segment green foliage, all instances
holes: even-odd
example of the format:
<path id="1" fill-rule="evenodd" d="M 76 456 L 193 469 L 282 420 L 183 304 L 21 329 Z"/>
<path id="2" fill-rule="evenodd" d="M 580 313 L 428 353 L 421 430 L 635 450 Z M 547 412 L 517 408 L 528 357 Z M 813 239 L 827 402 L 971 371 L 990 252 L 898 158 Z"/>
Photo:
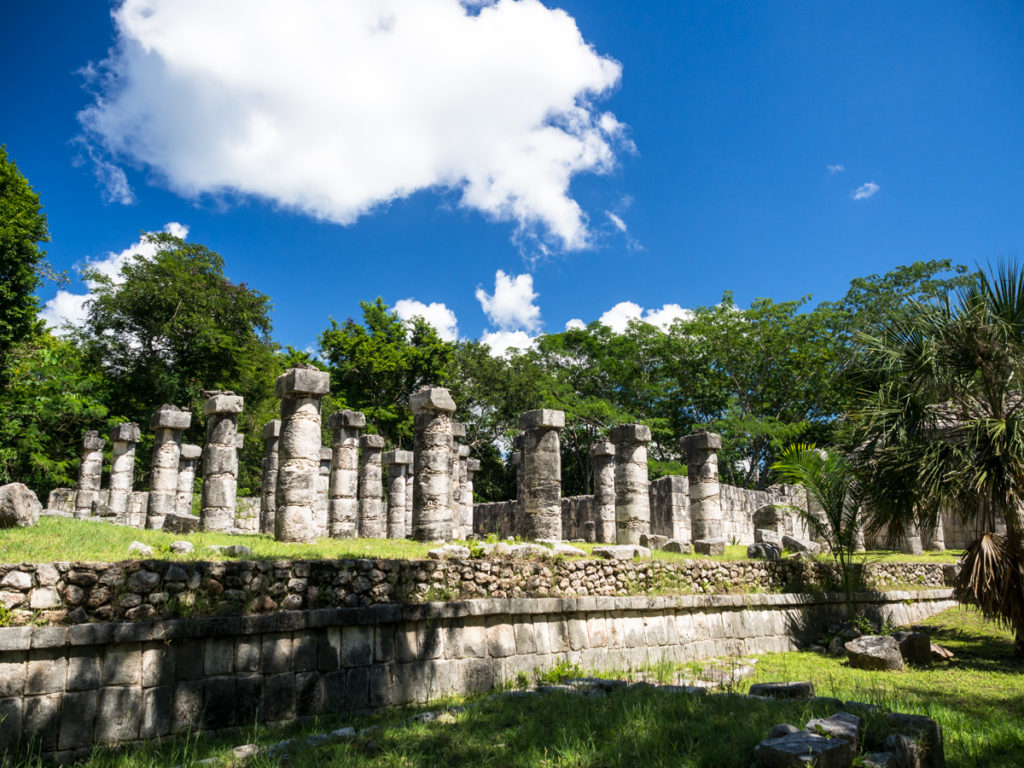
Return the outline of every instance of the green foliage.
<path id="1" fill-rule="evenodd" d="M 361 302 L 363 320 L 362 325 L 351 318 L 340 324 L 332 318 L 329 327 L 320 335 L 320 348 L 331 374 L 331 391 L 343 406 L 364 412 L 368 420 L 391 444 L 412 446 L 412 415 L 408 405 L 409 394 L 425 386 L 445 386 L 449 381 L 453 346 L 441 340 L 435 329 L 419 317 L 406 324 L 378 298 L 375 302 Z"/>
<path id="2" fill-rule="evenodd" d="M 0 483 L 18 481 L 30 486 L 44 498 L 51 488 L 75 484 L 82 434 L 88 429 L 103 428 L 108 414 L 106 381 L 84 359 L 79 349 L 69 341 L 44 332 L 15 346 L 9 353 L 7 374 L 8 384 L 0 400 Z"/>
<path id="3" fill-rule="evenodd" d="M 0 146 L 0 392 L 4 386 L 6 377 L 2 373 L 13 346 L 27 338 L 37 327 L 38 300 L 33 294 L 40 282 L 40 273 L 43 269 L 45 252 L 40 249 L 39 243 L 49 241 L 47 222 L 39 198 L 13 161 L 9 159 L 5 146 Z"/>

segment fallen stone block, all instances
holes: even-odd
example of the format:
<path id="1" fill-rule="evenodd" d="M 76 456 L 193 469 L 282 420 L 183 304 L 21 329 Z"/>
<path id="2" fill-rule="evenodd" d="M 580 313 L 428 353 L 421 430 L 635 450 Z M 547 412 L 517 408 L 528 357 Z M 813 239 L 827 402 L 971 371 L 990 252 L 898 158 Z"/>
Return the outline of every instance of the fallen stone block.
<path id="1" fill-rule="evenodd" d="M 608 545 L 599 547 L 595 547 L 592 551 L 593 556 L 606 559 L 619 560 L 630 560 L 636 557 L 648 557 L 652 554 L 648 548 L 637 545 L 628 545 Z"/>
<path id="2" fill-rule="evenodd" d="M 449 559 L 468 559 L 470 556 L 470 550 L 466 547 L 449 544 L 436 549 L 431 550 L 427 553 L 429 558 L 438 560 Z"/>
<path id="3" fill-rule="evenodd" d="M 782 535 L 775 530 L 758 528 L 754 531 L 754 539 L 755 543 L 759 543 L 770 544 L 782 549 Z"/>
<path id="4" fill-rule="evenodd" d="M 806 768 L 810 766 L 817 768 L 849 768 L 853 761 L 854 751 L 850 743 L 842 739 L 833 739 L 804 732 L 797 732 L 776 738 L 763 740 L 755 748 L 755 756 L 764 768 Z"/>
<path id="5" fill-rule="evenodd" d="M 828 717 L 811 719 L 806 725 L 805 730 L 810 733 L 848 741 L 856 753 L 860 743 L 861 719 L 857 716 L 848 712 L 838 712 Z"/>
<path id="6" fill-rule="evenodd" d="M 726 542 L 724 538 L 711 538 L 709 539 L 700 539 L 693 542 L 693 551 L 698 554 L 707 555 L 723 555 Z"/>
<path id="7" fill-rule="evenodd" d="M 781 548 L 772 544 L 762 543 L 755 543 L 747 547 L 747 557 L 753 559 L 760 559 L 770 561 L 777 561 L 781 560 Z"/>
<path id="8" fill-rule="evenodd" d="M 164 519 L 162 530 L 172 533 L 186 534 L 198 531 L 200 523 L 200 518 L 193 515 L 185 515 L 171 512 L 167 514 Z"/>
<path id="9" fill-rule="evenodd" d="M 42 509 L 42 505 L 34 492 L 22 483 L 10 483 L 0 487 L 0 528 L 23 527 L 35 526 L 38 522 Z"/>
<path id="10" fill-rule="evenodd" d="M 821 549 L 820 545 L 815 542 L 787 535 L 782 536 L 783 547 L 787 550 L 800 553 L 813 554 L 819 553 Z"/>
<path id="11" fill-rule="evenodd" d="M 754 684 L 750 687 L 749 694 L 752 695 L 786 699 L 797 698 L 809 698 L 815 695 L 813 683 L 809 681 L 786 683 L 774 682 Z"/>
<path id="12" fill-rule="evenodd" d="M 870 670 L 887 670 L 894 671 L 903 669 L 903 658 L 896 640 L 890 636 L 865 635 L 845 644 L 850 665 L 855 668 Z"/>
<path id="13" fill-rule="evenodd" d="M 895 633 L 894 637 L 898 643 L 901 654 L 906 662 L 921 665 L 928 664 L 931 660 L 931 645 L 930 638 L 926 633 L 918 632 L 908 632 L 904 631 Z"/>
<path id="14" fill-rule="evenodd" d="M 128 547 L 129 552 L 137 553 L 139 556 L 149 557 L 153 555 L 153 548 L 145 543 L 137 541 L 133 541 Z"/>
<path id="15" fill-rule="evenodd" d="M 891 713 L 885 716 L 885 726 L 895 735 L 903 736 L 913 746 L 913 750 L 906 750 L 908 755 L 912 752 L 916 754 L 922 768 L 945 768 L 944 749 L 941 725 L 933 719 L 923 716 L 899 713 Z M 898 743 L 899 739 L 893 739 L 893 744 L 897 749 L 890 749 L 888 737 L 883 749 L 896 752 L 898 765 L 902 757 L 900 750 L 905 748 Z"/>
<path id="16" fill-rule="evenodd" d="M 194 552 L 194 546 L 191 542 L 185 541 L 173 541 L 170 546 L 171 551 L 177 554 L 188 554 Z"/>
<path id="17" fill-rule="evenodd" d="M 670 539 L 663 545 L 663 551 L 685 554 L 691 554 L 693 550 L 692 544 L 675 539 Z"/>
<path id="18" fill-rule="evenodd" d="M 669 537 L 655 534 L 640 534 L 639 544 L 642 546 L 647 547 L 653 550 L 659 550 L 664 548 L 665 544 L 669 541 Z"/>
<path id="19" fill-rule="evenodd" d="M 947 661 L 951 660 L 955 657 L 952 651 L 936 643 L 930 643 L 930 655 L 932 661 Z"/>

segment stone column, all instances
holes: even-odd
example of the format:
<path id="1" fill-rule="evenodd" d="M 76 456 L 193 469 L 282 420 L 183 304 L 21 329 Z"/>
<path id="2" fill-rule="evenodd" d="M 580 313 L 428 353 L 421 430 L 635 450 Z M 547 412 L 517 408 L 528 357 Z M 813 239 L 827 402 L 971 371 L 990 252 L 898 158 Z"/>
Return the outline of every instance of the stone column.
<path id="1" fill-rule="evenodd" d="M 152 416 L 150 425 L 154 432 L 154 444 L 146 523 L 146 529 L 162 529 L 166 514 L 176 512 L 177 500 L 178 476 L 182 432 L 190 427 L 192 415 L 188 409 L 181 409 L 172 405 L 162 405 Z"/>
<path id="2" fill-rule="evenodd" d="M 691 540 L 695 542 L 707 539 L 722 539 L 724 535 L 718 476 L 717 452 L 722 446 L 721 435 L 704 431 L 699 431 L 682 439 L 682 448 L 687 456 L 690 503 L 691 531 Z"/>
<path id="3" fill-rule="evenodd" d="M 515 500 L 511 505 L 511 518 L 508 522 L 508 527 L 514 536 L 525 536 L 524 519 L 524 491 L 523 454 L 522 450 L 523 444 L 523 435 L 520 433 L 513 438 L 512 445 L 513 449 L 508 460 L 515 467 L 516 481 L 516 495 Z"/>
<path id="4" fill-rule="evenodd" d="M 911 522 L 907 527 L 902 538 L 901 545 L 901 552 L 909 554 L 918 555 L 923 553 L 922 539 L 919 527 L 916 522 Z"/>
<path id="5" fill-rule="evenodd" d="M 316 491 L 316 516 L 317 538 L 324 538 L 329 536 L 330 529 L 329 522 L 329 492 L 331 465 L 333 452 L 330 447 L 322 446 L 319 455 L 319 470 Z"/>
<path id="6" fill-rule="evenodd" d="M 564 427 L 564 411 L 543 409 L 527 411 L 521 416 L 519 426 L 524 432 L 521 470 L 523 475 L 523 503 L 525 538 L 532 540 L 548 539 L 561 540 L 561 467 L 559 435 L 558 430 Z"/>
<path id="7" fill-rule="evenodd" d="M 316 490 L 321 442 L 321 400 L 329 391 L 329 374 L 313 368 L 290 368 L 276 379 L 275 393 L 281 400 L 281 434 L 279 440 L 279 464 L 275 502 L 275 536 L 277 540 L 298 542 L 315 540 L 316 536 Z"/>
<path id="8" fill-rule="evenodd" d="M 468 529 L 468 533 L 474 533 L 474 492 L 473 477 L 476 472 L 480 470 L 481 465 L 480 460 L 472 458 L 467 458 L 465 465 L 465 483 L 463 489 L 463 498 L 465 513 L 464 521 Z"/>
<path id="9" fill-rule="evenodd" d="M 178 515 L 192 515 L 192 505 L 197 467 L 197 463 L 202 454 L 202 447 L 192 444 L 182 444 L 180 448 L 178 479 L 175 510 Z"/>
<path id="10" fill-rule="evenodd" d="M 452 441 L 452 414 L 457 408 L 446 388 L 426 388 L 410 395 L 410 407 L 414 415 L 414 491 L 412 529 L 412 538 L 421 541 L 450 541 L 452 532 L 452 514 L 450 490 L 450 448 Z"/>
<path id="11" fill-rule="evenodd" d="M 238 460 L 237 425 L 238 414 L 243 410 L 243 398 L 230 391 L 208 391 L 203 393 L 205 398 L 204 413 L 207 418 L 207 440 L 203 455 L 203 483 L 201 501 L 200 528 L 205 531 L 227 531 L 234 527 L 237 487 Z"/>
<path id="12" fill-rule="evenodd" d="M 363 413 L 346 409 L 332 414 L 329 419 L 329 426 L 332 432 L 332 456 L 328 511 L 330 536 L 334 538 L 352 538 L 358 534 L 358 495 L 359 439 L 361 430 L 365 428 L 366 419 Z"/>
<path id="13" fill-rule="evenodd" d="M 933 551 L 946 551 L 944 532 L 943 515 L 943 510 L 939 509 L 934 527 L 927 530 L 923 541 L 923 545 L 925 549 Z"/>
<path id="14" fill-rule="evenodd" d="M 589 452 L 592 462 L 594 489 L 593 520 L 594 524 L 594 536 L 597 542 L 612 543 L 616 541 L 615 476 L 615 445 L 608 441 L 599 441 L 592 445 Z"/>
<path id="15" fill-rule="evenodd" d="M 465 437 L 466 433 L 465 425 L 459 422 L 452 421 L 452 441 L 450 445 L 449 460 L 449 479 L 450 483 L 449 494 L 451 500 L 452 518 L 452 539 L 462 539 L 460 500 L 460 482 L 459 451 L 460 447 L 459 440 Z"/>
<path id="16" fill-rule="evenodd" d="M 281 425 L 281 421 L 277 419 L 267 422 L 262 431 L 262 435 L 264 442 L 265 456 L 262 462 L 262 472 L 260 514 L 260 532 L 273 535 L 276 503 L 275 497 L 278 466 L 278 450 Z"/>
<path id="17" fill-rule="evenodd" d="M 627 424 L 614 426 L 609 433 L 610 440 L 615 446 L 614 468 L 616 537 L 617 544 L 638 544 L 641 534 L 650 534 L 650 497 L 647 458 L 647 444 L 651 439 L 651 430 L 644 424 Z"/>
<path id="18" fill-rule="evenodd" d="M 404 538 L 410 538 L 412 535 L 412 527 L 413 505 L 415 476 L 413 471 L 415 462 L 414 455 L 412 461 L 407 467 L 406 472 L 406 502 Z"/>
<path id="19" fill-rule="evenodd" d="M 108 503 L 113 523 L 121 525 L 130 525 L 129 504 L 134 478 L 134 465 L 136 445 L 140 440 L 140 429 L 137 423 L 132 422 L 118 425 L 112 430 L 110 437 L 113 444 Z"/>
<path id="20" fill-rule="evenodd" d="M 459 490 L 457 504 L 452 507 L 459 519 L 460 539 L 466 539 L 472 532 L 472 494 L 470 493 L 467 500 L 467 491 L 468 473 L 467 466 L 470 450 L 469 446 L 461 445 L 458 449 L 458 486 Z"/>
<path id="21" fill-rule="evenodd" d="M 406 532 L 407 487 L 408 469 L 414 460 L 412 451 L 394 450 L 383 454 L 382 461 L 388 468 L 387 530 L 387 537 L 393 539 L 405 538 Z"/>
<path id="22" fill-rule="evenodd" d="M 75 518 L 83 518 L 93 515 L 93 504 L 99 500 L 102 479 L 104 438 L 100 437 L 98 431 L 92 430 L 86 432 L 83 438 L 74 514 Z"/>
<path id="23" fill-rule="evenodd" d="M 379 435 L 368 434 L 361 437 L 359 443 L 362 450 L 359 467 L 359 536 L 363 538 L 386 538 L 387 532 L 382 500 L 382 467 L 381 460 L 385 439 Z"/>

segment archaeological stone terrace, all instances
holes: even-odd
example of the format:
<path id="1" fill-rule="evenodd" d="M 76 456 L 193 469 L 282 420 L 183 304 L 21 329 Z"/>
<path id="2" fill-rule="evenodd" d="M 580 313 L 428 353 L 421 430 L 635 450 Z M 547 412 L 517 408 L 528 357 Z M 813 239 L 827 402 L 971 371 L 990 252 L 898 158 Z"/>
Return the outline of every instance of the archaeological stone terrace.
<path id="1" fill-rule="evenodd" d="M 52 491 L 47 503 L 48 513 L 176 532 L 266 533 L 282 541 L 308 542 L 328 537 L 404 538 L 443 542 L 490 535 L 535 540 L 574 540 L 629 545 L 647 536 L 683 551 L 718 554 L 726 544 L 755 544 L 763 535 L 811 540 L 812 534 L 794 507 L 806 506 L 802 493 L 796 487 L 774 486 L 761 492 L 718 483 L 717 457 L 722 439 L 714 433 L 698 432 L 683 439 L 680 448 L 687 461 L 688 475 L 649 479 L 646 459 L 651 432 L 644 424 L 618 424 L 590 449 L 595 488 L 589 496 L 563 497 L 559 433 L 566 421 L 562 411 L 540 409 L 523 413 L 508 461 L 516 468 L 517 498 L 488 504 L 473 502 L 473 475 L 481 465 L 461 442 L 467 429 L 452 418 L 457 406 L 445 388 L 427 388 L 409 395 L 414 418 L 413 451 L 389 449 L 381 437 L 368 431 L 366 415 L 347 409 L 331 415 L 329 445 L 322 445 L 321 400 L 329 391 L 329 375 L 313 368 L 292 368 L 277 379 L 276 391 L 281 403 L 280 417 L 264 425 L 262 486 L 258 497 L 237 497 L 238 455 L 245 437 L 236 430 L 244 399 L 228 391 L 205 391 L 206 441 L 204 447 L 181 443 L 192 417 L 188 410 L 165 404 L 155 411 L 149 425 L 154 437 L 149 491 L 133 490 L 135 447 L 141 436 L 139 424 L 119 424 L 109 436 L 113 448 L 108 487 L 102 489 L 104 439 L 94 430 L 84 435 L 78 487 Z M 948 515 L 934 532 L 913 531 L 905 539 L 905 552 L 965 546 L 972 534 Z M 197 504 L 193 494 L 197 476 L 203 481 Z"/>

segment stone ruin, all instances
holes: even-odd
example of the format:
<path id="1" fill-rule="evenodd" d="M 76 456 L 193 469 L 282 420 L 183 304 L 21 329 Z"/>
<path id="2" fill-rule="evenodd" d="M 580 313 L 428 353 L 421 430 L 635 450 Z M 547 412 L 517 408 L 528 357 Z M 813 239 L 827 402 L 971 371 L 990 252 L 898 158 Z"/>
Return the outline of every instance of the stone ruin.
<path id="1" fill-rule="evenodd" d="M 49 511 L 124 525 L 182 532 L 202 530 L 230 533 L 265 533 L 283 541 L 309 542 L 322 538 L 403 538 L 443 542 L 489 536 L 544 540 L 575 540 L 626 545 L 649 544 L 708 554 L 720 553 L 726 544 L 776 544 L 785 536 L 804 541 L 813 537 L 793 506 L 803 506 L 802 490 L 784 485 L 756 491 L 718 483 L 718 456 L 722 437 L 702 430 L 685 437 L 679 445 L 688 465 L 688 475 L 649 479 L 646 448 L 653 435 L 643 424 L 618 424 L 590 448 L 594 482 L 591 496 L 562 497 L 559 432 L 565 425 L 564 411 L 540 409 L 523 413 L 508 461 L 516 467 L 517 495 L 512 501 L 473 503 L 473 475 L 481 466 L 462 443 L 467 429 L 453 418 L 457 406 L 446 388 L 428 387 L 409 396 L 414 419 L 414 450 L 387 450 L 382 436 L 366 432 L 366 415 L 346 409 L 330 415 L 330 446 L 322 445 L 321 401 L 329 390 L 329 374 L 313 368 L 292 368 L 277 378 L 276 392 L 281 402 L 280 416 L 263 427 L 262 487 L 259 497 L 237 497 L 238 453 L 245 437 L 236 431 L 244 400 L 230 391 L 205 391 L 206 441 L 204 448 L 182 442 L 182 434 L 191 424 L 191 412 L 168 404 L 160 407 L 149 422 L 154 435 L 150 492 L 132 491 L 135 448 L 142 438 L 138 424 L 119 424 L 109 435 L 114 448 L 108 489 L 101 488 L 104 441 L 95 430 L 84 434 L 78 489 L 57 489 L 50 494 Z M 906 551 L 945 547 L 948 536 L 941 524 L 934 531 L 912 531 L 906 538 Z M 193 490 L 198 469 L 204 481 L 198 505 Z M 956 529 L 953 547 L 970 533 Z"/>

